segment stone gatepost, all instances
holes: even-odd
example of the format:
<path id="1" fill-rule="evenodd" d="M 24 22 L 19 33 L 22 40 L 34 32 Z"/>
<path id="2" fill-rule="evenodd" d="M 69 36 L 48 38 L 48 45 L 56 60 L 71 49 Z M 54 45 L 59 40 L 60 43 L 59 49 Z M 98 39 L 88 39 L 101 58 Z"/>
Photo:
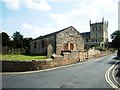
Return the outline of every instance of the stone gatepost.
<path id="1" fill-rule="evenodd" d="M 52 56 L 53 52 L 53 48 L 51 44 L 49 44 L 47 48 L 47 58 L 50 58 Z"/>

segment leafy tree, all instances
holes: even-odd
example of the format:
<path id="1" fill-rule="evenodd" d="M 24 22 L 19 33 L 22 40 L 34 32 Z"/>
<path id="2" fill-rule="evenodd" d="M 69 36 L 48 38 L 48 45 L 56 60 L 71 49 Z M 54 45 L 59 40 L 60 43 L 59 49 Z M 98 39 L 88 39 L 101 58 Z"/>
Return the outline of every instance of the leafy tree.
<path id="1" fill-rule="evenodd" d="M 10 39 L 8 34 L 4 32 L 3 31 L 0 35 L 2 35 L 2 46 L 10 46 Z"/>
<path id="2" fill-rule="evenodd" d="M 25 54 L 29 54 L 30 48 L 30 43 L 32 39 L 33 38 L 24 38 L 23 41 L 23 45 L 25 50 Z"/>
<path id="3" fill-rule="evenodd" d="M 111 38 L 112 40 L 111 44 L 113 48 L 117 48 L 118 50 L 117 55 L 120 56 L 120 30 L 117 30 L 111 34 Z"/>
<path id="4" fill-rule="evenodd" d="M 25 53 L 29 53 L 30 45 L 30 41 L 31 43 L 32 38 L 26 38 L 28 37 L 24 38 L 23 39 L 23 35 L 16 31 L 15 34 L 14 32 L 12 38 L 14 39 L 12 40 L 11 41 L 8 34 L 4 32 L 0 33 L 0 36 L 2 39 L 1 38 L 2 42 L 1 40 L 2 44 L 1 42 L 2 46 L 7 46 L 7 47 L 3 49 L 5 50 L 3 50 L 5 54 L 12 50 L 13 52 L 11 53 L 16 53 L 16 51 L 14 52 L 15 49 L 18 49 L 18 53 L 20 49 L 20 53 L 23 53 L 25 50 Z"/>
<path id="5" fill-rule="evenodd" d="M 13 48 L 23 48 L 23 36 L 24 35 L 20 34 L 21 33 L 16 31 L 17 32 L 13 33 L 12 39 L 13 37 Z"/>
<path id="6" fill-rule="evenodd" d="M 29 50 L 30 46 L 30 43 L 32 39 L 33 38 L 23 38 L 23 46 L 24 48 L 28 48 Z"/>

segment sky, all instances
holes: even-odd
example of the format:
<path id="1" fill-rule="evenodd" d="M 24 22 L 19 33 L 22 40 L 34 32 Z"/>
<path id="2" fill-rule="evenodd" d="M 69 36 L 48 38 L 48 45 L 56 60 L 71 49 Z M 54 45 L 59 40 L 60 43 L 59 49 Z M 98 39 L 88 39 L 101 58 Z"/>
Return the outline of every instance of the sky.
<path id="1" fill-rule="evenodd" d="M 15 31 L 17 31 L 21 33 L 25 37 L 29 37 L 36 38 L 43 35 L 51 33 L 57 31 L 61 30 L 70 26 L 72 26 L 77 29 L 80 33 L 84 32 L 88 32 L 90 31 L 89 20 L 93 23 L 102 21 L 102 17 L 104 17 L 105 21 L 108 21 L 109 23 L 108 29 L 109 37 L 109 41 L 110 39 L 110 34 L 116 30 L 118 29 L 118 4 L 119 0 L 0 0 L 0 24 L 0 31 L 8 33 L 9 36 L 12 36 Z"/>
<path id="2" fill-rule="evenodd" d="M 118 30 L 120 30 L 120 0 L 118 3 L 118 17 L 119 15 L 118 20 Z"/>

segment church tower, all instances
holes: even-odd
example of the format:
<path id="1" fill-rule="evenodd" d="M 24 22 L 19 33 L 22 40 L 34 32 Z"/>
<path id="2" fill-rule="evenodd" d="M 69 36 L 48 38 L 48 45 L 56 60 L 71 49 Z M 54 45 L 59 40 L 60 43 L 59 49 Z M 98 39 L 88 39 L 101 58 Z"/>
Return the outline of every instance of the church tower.
<path id="1" fill-rule="evenodd" d="M 103 17 L 101 22 L 91 23 L 91 20 L 90 23 L 90 39 L 91 43 L 90 41 L 91 47 L 97 46 L 100 46 L 105 47 L 105 46 L 108 41 L 108 21 L 104 21 L 104 19 Z"/>

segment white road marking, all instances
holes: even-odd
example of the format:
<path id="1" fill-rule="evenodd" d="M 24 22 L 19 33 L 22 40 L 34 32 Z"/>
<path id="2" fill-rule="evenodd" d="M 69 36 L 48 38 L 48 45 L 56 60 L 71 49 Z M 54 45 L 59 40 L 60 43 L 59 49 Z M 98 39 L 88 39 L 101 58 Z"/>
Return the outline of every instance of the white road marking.
<path id="1" fill-rule="evenodd" d="M 106 81 L 115 89 L 118 90 L 120 90 L 120 88 L 117 87 L 110 79 L 110 71 L 113 69 L 117 62 L 113 65 L 106 71 L 105 76 Z"/>
<path id="2" fill-rule="evenodd" d="M 112 82 L 109 77 L 109 73 L 111 69 L 111 67 L 113 67 L 112 65 L 106 72 L 105 77 L 106 81 L 114 88 L 116 88 L 116 87 Z"/>
<path id="3" fill-rule="evenodd" d="M 119 85 L 120 85 L 120 84 L 115 78 L 115 73 L 114 75 L 115 71 L 115 68 L 117 68 L 118 65 L 116 65 L 113 71 L 112 72 L 112 76 L 115 82 Z"/>

